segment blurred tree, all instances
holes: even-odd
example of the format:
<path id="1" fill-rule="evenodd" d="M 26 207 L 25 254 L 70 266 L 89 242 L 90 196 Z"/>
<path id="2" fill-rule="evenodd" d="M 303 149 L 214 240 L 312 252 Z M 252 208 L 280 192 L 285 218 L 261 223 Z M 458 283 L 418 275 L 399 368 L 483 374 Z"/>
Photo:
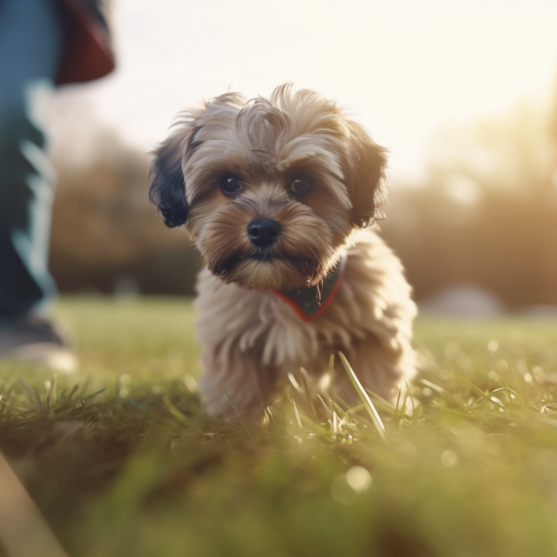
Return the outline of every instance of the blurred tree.
<path id="1" fill-rule="evenodd" d="M 442 131 L 431 145 L 427 178 L 419 185 L 393 188 L 387 220 L 382 225 L 384 235 L 403 260 L 418 299 L 423 299 L 444 287 L 459 283 L 472 283 L 492 290 L 511 306 L 517 307 L 525 304 L 557 304 L 557 260 L 555 246 L 557 235 L 557 188 L 553 182 L 551 117 L 531 105 L 522 103 L 502 115 L 464 126 L 452 126 Z M 149 156 L 127 146 L 115 133 L 99 124 L 85 102 L 62 96 L 54 135 L 53 158 L 60 177 L 53 222 L 51 267 L 62 291 L 92 290 L 110 292 L 136 288 L 143 293 L 192 294 L 200 259 L 181 230 L 168 230 L 147 200 Z"/>
<path id="2" fill-rule="evenodd" d="M 97 122 L 91 122 L 91 115 L 81 103 L 73 104 L 67 101 L 63 106 L 67 118 L 60 118 L 62 124 L 55 134 L 53 158 L 59 177 L 58 191 L 54 209 L 51 250 L 51 269 L 62 291 L 80 291 L 87 290 L 111 292 L 125 284 L 127 289 L 147 293 L 192 294 L 196 274 L 201 262 L 182 231 L 168 230 L 148 200 L 148 176 L 150 160 L 148 155 L 126 145 L 112 130 L 104 128 Z"/>
<path id="3" fill-rule="evenodd" d="M 547 115 L 528 104 L 522 102 L 506 114 L 461 127 L 452 127 L 442 132 L 432 144 L 426 183 L 416 188 L 409 188 L 395 196 L 384 227 L 385 234 L 405 262 L 418 299 L 426 297 L 442 287 L 456 283 L 468 282 L 483 286 L 496 293 L 512 307 L 527 304 L 557 304 L 557 260 L 555 246 L 557 235 L 557 192 L 552 179 L 552 152 Z"/>

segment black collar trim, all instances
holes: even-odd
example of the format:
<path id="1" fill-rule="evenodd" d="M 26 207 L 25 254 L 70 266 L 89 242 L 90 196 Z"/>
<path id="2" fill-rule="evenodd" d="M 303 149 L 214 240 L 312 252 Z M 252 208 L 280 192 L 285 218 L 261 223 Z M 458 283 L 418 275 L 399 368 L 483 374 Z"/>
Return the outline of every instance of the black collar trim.
<path id="1" fill-rule="evenodd" d="M 313 320 L 323 313 L 329 306 L 333 300 L 343 279 L 347 261 L 347 257 L 345 254 L 336 266 L 321 283 L 316 286 L 285 290 L 269 290 L 275 295 L 289 305 L 304 322 L 309 322 Z"/>

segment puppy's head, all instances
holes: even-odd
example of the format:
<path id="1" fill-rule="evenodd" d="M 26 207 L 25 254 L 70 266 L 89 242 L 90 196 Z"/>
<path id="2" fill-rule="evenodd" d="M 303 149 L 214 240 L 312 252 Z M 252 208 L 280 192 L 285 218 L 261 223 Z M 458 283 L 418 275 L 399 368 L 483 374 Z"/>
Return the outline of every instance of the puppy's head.
<path id="1" fill-rule="evenodd" d="M 185 224 L 211 271 L 224 280 L 247 288 L 268 289 L 284 289 L 314 285 L 320 282 L 337 262 L 343 249 L 356 229 L 370 224 L 380 216 L 386 193 L 384 183 L 385 153 L 358 124 L 346 118 L 335 105 L 308 89 L 292 93 L 289 84 L 275 89 L 269 100 L 258 98 L 246 103 L 240 95 L 227 93 L 206 104 L 203 109 L 186 113 L 177 123 L 175 132 L 157 149 L 151 172 L 150 196 L 170 227 Z"/>

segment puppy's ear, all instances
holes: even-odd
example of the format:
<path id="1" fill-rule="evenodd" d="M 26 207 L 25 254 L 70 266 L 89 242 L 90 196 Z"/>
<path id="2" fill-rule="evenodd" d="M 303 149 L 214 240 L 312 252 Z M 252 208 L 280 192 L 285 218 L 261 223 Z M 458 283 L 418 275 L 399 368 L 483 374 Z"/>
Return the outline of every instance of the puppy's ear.
<path id="1" fill-rule="evenodd" d="M 154 151 L 155 157 L 150 170 L 150 190 L 149 195 L 150 199 L 164 217 L 165 224 L 169 227 L 176 227 L 186 223 L 188 215 L 188 204 L 186 198 L 186 187 L 182 167 L 185 159 L 195 146 L 195 136 L 200 128 L 194 126 L 193 121 L 186 121 L 182 127 L 171 135 L 159 148 Z"/>
<path id="2" fill-rule="evenodd" d="M 385 218 L 382 209 L 387 200 L 387 195 L 385 171 L 387 161 L 386 150 L 374 142 L 360 125 L 352 121 L 347 121 L 350 135 L 347 170 L 347 183 L 353 204 L 352 220 L 358 226 L 363 228 L 372 224 L 375 220 Z"/>

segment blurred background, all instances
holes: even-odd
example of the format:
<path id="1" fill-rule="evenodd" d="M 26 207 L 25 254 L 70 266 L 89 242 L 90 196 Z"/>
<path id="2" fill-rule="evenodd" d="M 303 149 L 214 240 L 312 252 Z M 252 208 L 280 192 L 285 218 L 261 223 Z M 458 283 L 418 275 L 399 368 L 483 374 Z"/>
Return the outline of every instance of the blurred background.
<path id="1" fill-rule="evenodd" d="M 200 2 L 177 0 L 115 0 L 112 13 L 118 69 L 110 76 L 87 85 L 65 86 L 57 94 L 53 116 L 51 151 L 59 178 L 53 223 L 50 265 L 62 292 L 191 295 L 200 261 L 182 230 L 167 230 L 148 201 L 149 152 L 165 137 L 176 112 L 231 89 L 250 95 L 268 95 L 276 85 L 290 80 L 298 87 L 310 87 L 345 106 L 390 153 L 391 201 L 381 230 L 402 259 L 423 311 L 487 317 L 508 311 L 539 315 L 557 315 L 557 36 L 557 3 L 553 1 L 445 0 L 420 1 L 412 0 L 367 1 L 347 0 L 207 0 Z"/>

